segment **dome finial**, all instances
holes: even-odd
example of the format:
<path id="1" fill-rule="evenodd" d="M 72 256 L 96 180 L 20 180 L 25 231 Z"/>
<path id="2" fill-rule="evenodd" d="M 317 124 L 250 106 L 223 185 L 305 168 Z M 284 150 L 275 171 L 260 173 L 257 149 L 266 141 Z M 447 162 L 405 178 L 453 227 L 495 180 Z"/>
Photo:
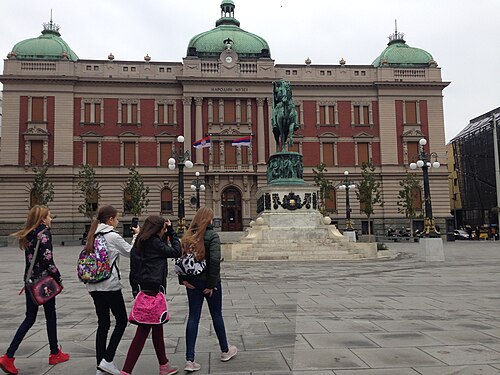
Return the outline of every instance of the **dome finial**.
<path id="1" fill-rule="evenodd" d="M 239 21 L 234 18 L 234 13 L 235 5 L 233 1 L 234 0 L 222 0 L 220 7 L 221 9 L 221 15 L 220 19 L 216 21 L 216 27 L 220 26 L 221 25 L 234 25 L 239 27 L 240 25 Z"/>
<path id="2" fill-rule="evenodd" d="M 53 20 L 52 14 L 52 10 L 51 8 L 50 17 L 50 21 L 47 23 L 43 23 L 44 30 L 43 28 L 42 34 L 45 34 L 50 33 L 55 34 L 60 37 L 59 28 L 60 30 L 60 26 L 54 23 Z"/>
<path id="3" fill-rule="evenodd" d="M 405 43 L 404 39 L 404 35 L 406 34 L 397 31 L 397 19 L 395 19 L 395 30 L 394 34 L 389 35 L 389 45 L 393 43 L 394 42 L 401 42 Z"/>

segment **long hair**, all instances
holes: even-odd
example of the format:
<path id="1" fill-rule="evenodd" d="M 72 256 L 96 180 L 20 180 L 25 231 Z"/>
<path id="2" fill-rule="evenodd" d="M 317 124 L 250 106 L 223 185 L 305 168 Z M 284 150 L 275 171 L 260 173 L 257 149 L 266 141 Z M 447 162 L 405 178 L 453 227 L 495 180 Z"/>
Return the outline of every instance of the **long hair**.
<path id="1" fill-rule="evenodd" d="M 191 253 L 194 255 L 195 259 L 200 260 L 205 259 L 205 252 L 204 239 L 206 228 L 211 222 L 214 215 L 213 210 L 205 206 L 199 209 L 193 219 L 187 231 L 182 238 L 181 242 L 181 246 L 183 254 L 184 255 Z"/>
<path id="2" fill-rule="evenodd" d="M 24 228 L 18 231 L 11 234 L 11 236 L 17 238 L 19 241 L 19 246 L 21 250 L 25 250 L 27 246 L 28 242 L 27 238 L 28 234 L 38 227 L 41 223 L 49 214 L 49 209 L 47 206 L 39 205 L 35 205 L 30 209 Z"/>
<path id="3" fill-rule="evenodd" d="M 99 223 L 106 223 L 110 218 L 117 217 L 118 213 L 117 209 L 110 205 L 106 205 L 99 208 L 97 215 L 97 217 L 93 219 L 92 223 L 87 235 L 86 244 L 85 248 L 88 255 L 93 251 L 93 247 L 95 236 L 95 232 Z"/>
<path id="4" fill-rule="evenodd" d="M 154 215 L 150 215 L 145 221 L 135 241 L 135 245 L 138 250 L 141 250 L 141 246 L 143 245 L 143 242 L 149 239 L 160 232 L 163 228 L 165 223 L 165 219 L 160 216 Z"/>

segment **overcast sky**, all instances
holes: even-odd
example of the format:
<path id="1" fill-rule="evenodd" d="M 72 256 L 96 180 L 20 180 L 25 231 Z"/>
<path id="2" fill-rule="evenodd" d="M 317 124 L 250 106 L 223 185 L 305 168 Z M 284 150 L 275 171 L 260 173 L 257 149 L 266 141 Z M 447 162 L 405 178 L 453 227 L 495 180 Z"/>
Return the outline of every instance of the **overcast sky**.
<path id="1" fill-rule="evenodd" d="M 241 23 L 241 28 L 265 38 L 269 45 L 276 64 L 302 64 L 308 56 L 314 64 L 337 64 L 342 57 L 349 64 L 371 64 L 386 46 L 389 34 L 394 33 L 394 20 L 397 19 L 398 31 L 403 32 L 408 45 L 424 49 L 432 55 L 442 69 L 443 80 L 452 82 L 444 91 L 445 130 L 447 142 L 456 135 L 473 118 L 500 106 L 500 0 L 313 0 L 235 0 L 235 16 Z M 141 60 L 148 53 L 154 61 L 182 61 L 191 37 L 214 27 L 220 15 L 220 0 L 43 0 L 0 0 L 0 54 L 4 59 L 18 41 L 40 36 L 43 22 L 49 21 L 52 8 L 54 22 L 60 25 L 61 36 L 81 59 L 106 59 L 111 51 L 117 60 Z M 0 68 L 3 72 L 3 59 Z"/>

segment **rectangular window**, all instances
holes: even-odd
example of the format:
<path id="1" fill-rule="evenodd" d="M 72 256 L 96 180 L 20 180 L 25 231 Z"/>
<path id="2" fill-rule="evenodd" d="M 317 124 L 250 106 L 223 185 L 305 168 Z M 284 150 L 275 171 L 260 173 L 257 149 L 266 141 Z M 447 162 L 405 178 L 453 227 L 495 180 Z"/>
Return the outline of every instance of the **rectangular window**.
<path id="1" fill-rule="evenodd" d="M 87 142 L 86 145 L 86 164 L 91 164 L 89 165 L 97 166 L 98 164 L 98 142 Z"/>
<path id="2" fill-rule="evenodd" d="M 136 165 L 135 154 L 135 142 L 125 142 L 123 143 L 124 151 L 124 166 L 128 166 L 127 167 Z"/>
<path id="3" fill-rule="evenodd" d="M 413 202 L 413 208 L 417 210 L 421 210 L 422 208 L 422 198 L 421 189 L 418 187 L 413 187 L 411 191 Z"/>
<path id="4" fill-rule="evenodd" d="M 224 122 L 227 123 L 235 123 L 236 121 L 235 108 L 235 101 L 233 100 L 225 100 L 224 103 Z"/>
<path id="5" fill-rule="evenodd" d="M 168 159 L 173 156 L 172 155 L 172 143 L 168 142 L 165 143 L 160 143 L 160 166 L 168 166 Z"/>
<path id="6" fill-rule="evenodd" d="M 225 165 L 228 166 L 234 166 L 237 164 L 236 153 L 236 147 L 232 145 L 232 141 L 226 141 L 224 142 L 225 156 Z"/>
<path id="7" fill-rule="evenodd" d="M 334 188 L 330 188 L 328 193 L 326 197 L 325 204 L 325 208 L 327 212 L 335 212 L 337 211 L 336 202 L 336 192 Z"/>
<path id="8" fill-rule="evenodd" d="M 328 107 L 329 119 L 329 124 L 335 124 L 335 123 L 334 106 L 330 106 Z"/>
<path id="9" fill-rule="evenodd" d="M 218 101 L 214 101 L 212 108 L 213 108 L 213 123 L 218 123 L 220 122 L 219 117 L 219 105 Z"/>
<path id="10" fill-rule="evenodd" d="M 242 165 L 248 165 L 248 148 L 250 147 L 243 147 L 242 145 L 241 149 Z"/>
<path id="11" fill-rule="evenodd" d="M 137 124 L 138 122 L 138 105 L 136 104 L 131 104 L 131 123 L 133 124 Z"/>
<path id="12" fill-rule="evenodd" d="M 418 146 L 419 146 L 418 142 L 407 142 L 408 159 L 408 163 L 416 162 L 418 159 Z"/>
<path id="13" fill-rule="evenodd" d="M 332 143 L 323 143 L 323 163 L 328 167 L 333 167 L 334 165 L 334 144 Z"/>
<path id="14" fill-rule="evenodd" d="M 367 143 L 359 143 L 357 144 L 358 148 L 358 165 L 362 165 L 364 163 L 368 163 L 369 161 L 369 144 Z"/>
<path id="15" fill-rule="evenodd" d="M 85 103 L 84 106 L 84 123 L 90 123 L 91 121 L 91 103 Z"/>
<path id="16" fill-rule="evenodd" d="M 123 124 L 127 124 L 128 122 L 128 105 L 123 103 L 122 105 L 121 103 L 121 112 L 122 110 L 121 117 L 121 123 Z"/>
<path id="17" fill-rule="evenodd" d="M 43 122 L 44 120 L 44 103 L 45 101 L 43 97 L 33 97 L 32 100 L 32 108 L 31 121 L 36 122 Z"/>
<path id="18" fill-rule="evenodd" d="M 354 107 L 353 105 L 353 110 L 354 118 L 353 123 L 356 124 L 360 124 L 360 115 L 361 115 L 360 111 L 361 109 L 359 105 L 355 105 Z"/>
<path id="19" fill-rule="evenodd" d="M 240 108 L 241 108 L 241 122 L 244 123 L 248 122 L 247 111 L 247 106 L 245 101 L 242 101 Z"/>
<path id="20" fill-rule="evenodd" d="M 101 121 L 101 104 L 99 103 L 95 103 L 94 106 L 94 115 L 95 123 L 100 123 Z"/>
<path id="21" fill-rule="evenodd" d="M 326 124 L 326 106 L 320 106 L 319 108 L 320 120 L 320 124 Z"/>
<path id="22" fill-rule="evenodd" d="M 31 165 L 35 166 L 39 166 L 43 165 L 43 141 L 41 140 L 32 140 L 31 143 L 31 159 L 30 161 Z"/>
<path id="23" fill-rule="evenodd" d="M 407 101 L 406 100 L 405 105 L 406 124 L 417 124 L 417 112 L 416 101 Z"/>
<path id="24" fill-rule="evenodd" d="M 213 164 L 218 165 L 220 165 L 220 154 L 219 143 L 220 142 L 216 141 L 212 143 L 213 160 Z"/>
<path id="25" fill-rule="evenodd" d="M 174 119 L 174 105 L 172 104 L 168 104 L 167 107 L 167 123 L 169 123 L 170 124 L 175 122 Z"/>
<path id="26" fill-rule="evenodd" d="M 369 106 L 362 106 L 363 114 L 363 119 L 362 123 L 366 125 L 369 124 Z"/>
<path id="27" fill-rule="evenodd" d="M 165 108 L 164 104 L 158 104 L 157 108 L 158 118 L 158 123 L 160 124 L 164 124 L 165 122 Z"/>

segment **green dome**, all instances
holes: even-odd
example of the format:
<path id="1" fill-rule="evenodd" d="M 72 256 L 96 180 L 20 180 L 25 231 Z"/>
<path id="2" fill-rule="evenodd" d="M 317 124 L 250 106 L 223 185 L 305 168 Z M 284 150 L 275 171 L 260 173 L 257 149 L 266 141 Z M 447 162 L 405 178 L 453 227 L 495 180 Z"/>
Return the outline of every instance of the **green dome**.
<path id="1" fill-rule="evenodd" d="M 217 20 L 215 28 L 197 35 L 192 38 L 188 45 L 187 56 L 208 57 L 218 57 L 223 50 L 227 48 L 231 48 L 241 57 L 252 57 L 256 58 L 263 57 L 270 58 L 270 50 L 266 41 L 262 38 L 240 28 L 240 22 L 234 18 L 234 10 L 235 6 L 232 0 L 223 0 L 221 4 L 221 18 Z"/>
<path id="2" fill-rule="evenodd" d="M 408 46 L 403 38 L 404 34 L 396 32 L 389 37 L 390 41 L 384 51 L 374 60 L 372 64 L 374 67 L 387 66 L 437 66 L 431 54 L 422 49 Z"/>
<path id="3" fill-rule="evenodd" d="M 67 59 L 73 61 L 77 61 L 78 57 L 65 41 L 60 37 L 59 26 L 50 21 L 48 24 L 44 24 L 44 29 L 39 37 L 27 39 L 17 43 L 7 57 L 10 59 L 29 60 L 63 60 Z"/>

